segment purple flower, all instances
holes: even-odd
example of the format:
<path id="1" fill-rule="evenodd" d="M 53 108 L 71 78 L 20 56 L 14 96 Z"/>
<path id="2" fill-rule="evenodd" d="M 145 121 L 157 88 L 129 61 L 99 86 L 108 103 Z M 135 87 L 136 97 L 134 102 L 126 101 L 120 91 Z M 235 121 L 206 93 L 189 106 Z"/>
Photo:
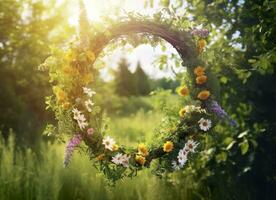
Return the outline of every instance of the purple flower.
<path id="1" fill-rule="evenodd" d="M 69 141 L 66 147 L 64 162 L 64 166 L 67 167 L 70 162 L 74 149 L 78 146 L 79 146 L 82 140 L 82 138 L 80 134 L 77 134 L 73 136 Z"/>
<path id="2" fill-rule="evenodd" d="M 191 34 L 195 36 L 198 36 L 202 38 L 206 38 L 209 34 L 209 30 L 205 29 L 194 29 L 196 28 L 192 29 Z"/>
<path id="3" fill-rule="evenodd" d="M 226 119 L 232 126 L 237 126 L 237 122 L 230 117 L 228 115 L 218 103 L 217 101 L 211 101 L 208 105 L 208 109 L 212 112 L 214 112 L 217 116 L 218 117 L 222 119 Z"/>

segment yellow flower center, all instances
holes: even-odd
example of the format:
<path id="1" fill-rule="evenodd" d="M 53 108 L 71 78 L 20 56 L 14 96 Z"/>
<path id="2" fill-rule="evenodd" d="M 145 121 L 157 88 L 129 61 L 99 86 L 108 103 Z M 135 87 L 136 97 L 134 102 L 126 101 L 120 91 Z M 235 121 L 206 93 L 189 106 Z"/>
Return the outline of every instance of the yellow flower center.
<path id="1" fill-rule="evenodd" d="M 144 156 L 147 156 L 148 155 L 148 151 L 146 145 L 144 144 L 139 144 L 138 147 L 138 153 Z"/>
<path id="2" fill-rule="evenodd" d="M 163 146 L 163 151 L 166 152 L 171 152 L 173 149 L 173 143 L 171 141 L 167 141 Z"/>

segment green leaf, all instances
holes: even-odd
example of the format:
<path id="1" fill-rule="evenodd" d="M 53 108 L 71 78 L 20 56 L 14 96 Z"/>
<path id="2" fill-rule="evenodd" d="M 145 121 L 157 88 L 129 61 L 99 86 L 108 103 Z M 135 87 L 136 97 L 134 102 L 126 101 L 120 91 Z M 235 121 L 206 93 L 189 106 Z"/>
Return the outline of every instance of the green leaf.
<path id="1" fill-rule="evenodd" d="M 242 138 L 248 134 L 248 130 L 247 130 L 243 132 L 238 135 L 238 138 Z"/>
<path id="2" fill-rule="evenodd" d="M 236 142 L 235 140 L 231 142 L 226 148 L 226 150 L 230 150 Z"/>
<path id="3" fill-rule="evenodd" d="M 217 163 L 223 162 L 227 160 L 227 153 L 226 152 L 223 152 L 219 153 L 217 156 L 216 154 L 216 159 Z"/>
<path id="4" fill-rule="evenodd" d="M 241 150 L 241 154 L 244 155 L 248 152 L 249 147 L 248 140 L 244 140 L 243 142 L 239 144 Z"/>
<path id="5" fill-rule="evenodd" d="M 228 137 L 224 139 L 224 143 L 225 145 L 229 145 L 233 140 L 233 138 L 232 137 Z"/>

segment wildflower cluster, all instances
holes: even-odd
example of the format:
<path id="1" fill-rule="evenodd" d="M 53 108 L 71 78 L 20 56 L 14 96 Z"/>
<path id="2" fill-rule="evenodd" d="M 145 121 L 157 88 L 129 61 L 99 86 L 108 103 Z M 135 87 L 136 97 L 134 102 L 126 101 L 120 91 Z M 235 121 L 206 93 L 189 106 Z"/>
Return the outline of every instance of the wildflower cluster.
<path id="1" fill-rule="evenodd" d="M 206 133 L 216 124 L 212 120 L 212 113 L 222 118 L 230 119 L 220 106 L 215 102 L 211 92 L 211 88 L 207 84 L 209 79 L 206 67 L 200 61 L 194 62 L 187 67 L 192 68 L 191 74 L 193 81 L 192 89 L 187 85 L 180 86 L 177 91 L 181 99 L 190 96 L 193 101 L 194 105 L 183 105 L 178 112 L 174 110 L 174 126 L 160 132 L 154 144 L 146 143 L 140 143 L 133 147 L 129 148 L 117 143 L 114 139 L 107 134 L 107 130 L 103 121 L 104 111 L 99 106 L 99 95 L 101 91 L 96 90 L 96 83 L 98 71 L 93 65 L 97 56 L 104 45 L 100 44 L 92 45 L 81 45 L 77 43 L 65 50 L 56 49 L 53 56 L 47 59 L 43 66 L 48 68 L 50 77 L 50 81 L 53 86 L 53 95 L 46 99 L 47 107 L 53 110 L 58 121 L 58 132 L 71 134 L 70 139 L 67 145 L 65 154 L 64 165 L 68 165 L 74 150 L 83 142 L 87 147 L 86 151 L 89 155 L 95 166 L 104 173 L 112 182 L 127 176 L 131 177 L 135 176 L 137 171 L 150 166 L 152 160 L 159 159 L 159 164 L 158 168 L 162 173 L 182 169 L 189 159 L 191 154 L 196 152 L 199 148 L 198 135 Z M 206 45 L 206 39 L 209 33 L 207 30 L 194 30 L 191 32 L 184 33 L 195 37 L 197 50 L 194 56 L 195 57 L 204 52 Z M 99 42 L 112 40 L 112 32 L 109 32 L 108 36 L 100 33 L 94 34 L 99 37 L 93 41 Z M 194 44 L 192 40 L 186 44 Z M 117 32 L 114 36 L 114 39 L 118 36 Z M 187 40 L 193 38 L 187 36 Z M 132 29 L 135 25 L 131 24 Z"/>

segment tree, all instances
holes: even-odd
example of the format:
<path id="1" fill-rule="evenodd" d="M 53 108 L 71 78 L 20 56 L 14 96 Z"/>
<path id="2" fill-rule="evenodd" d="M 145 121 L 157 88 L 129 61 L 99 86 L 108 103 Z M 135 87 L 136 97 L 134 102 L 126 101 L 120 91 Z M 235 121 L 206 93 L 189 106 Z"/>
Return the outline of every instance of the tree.
<path id="1" fill-rule="evenodd" d="M 118 69 L 116 73 L 115 74 L 115 90 L 118 95 L 123 96 L 131 96 L 136 95 L 135 77 L 134 76 L 129 70 L 129 64 L 128 64 L 126 59 L 122 57 L 118 64 Z"/>
<path id="2" fill-rule="evenodd" d="M 20 1 L 12 0 L 7 1 L 0 1 L 0 11 L 1 15 L 0 26 L 0 107 L 0 123 L 1 129 L 5 134 L 9 128 L 14 129 L 19 139 L 35 142 L 35 138 L 40 137 L 40 132 L 46 121 L 52 118 L 45 111 L 44 97 L 50 92 L 50 85 L 48 85 L 48 78 L 47 74 L 37 70 L 37 66 L 43 62 L 46 57 L 50 55 L 51 51 L 49 47 L 54 43 L 57 45 L 62 44 L 73 33 L 73 29 L 69 28 L 67 24 L 67 16 L 62 12 L 65 8 L 64 4 L 57 5 L 56 1 L 47 1 L 47 4 L 40 1 L 32 1 L 24 0 Z M 23 10 L 28 8 L 28 15 L 23 15 Z M 48 12 L 53 9 L 55 12 Z"/>
<path id="3" fill-rule="evenodd" d="M 136 70 L 134 74 L 135 80 L 136 81 L 137 95 L 142 95 L 144 96 L 149 94 L 150 90 L 150 84 L 148 76 L 146 74 L 141 67 L 141 65 L 139 61 L 137 64 Z"/>
<path id="4" fill-rule="evenodd" d="M 211 199 L 275 199 L 276 181 L 270 177 L 276 177 L 275 170 L 275 158 L 273 158 L 276 147 L 276 139 L 275 135 L 276 127 L 276 117 L 275 113 L 276 107 L 276 91 L 274 85 L 276 85 L 276 39 L 275 35 L 276 31 L 276 6 L 275 2 L 268 0 L 247 0 L 221 1 L 205 0 L 201 1 L 195 0 L 187 0 L 186 11 L 195 24 L 201 24 L 211 30 L 212 38 L 212 43 L 207 50 L 205 60 L 211 69 L 216 72 L 221 84 L 222 97 L 221 101 L 224 108 L 232 113 L 236 113 L 236 118 L 240 125 L 240 130 L 232 131 L 226 128 L 222 128 L 219 132 L 220 137 L 216 141 L 216 150 L 212 159 L 206 163 L 206 168 L 203 166 L 198 169 L 198 175 L 209 166 L 208 173 L 213 175 L 208 177 L 204 177 L 205 180 L 203 184 L 207 186 Z M 162 6 L 173 8 L 176 13 L 183 9 L 183 2 L 178 5 L 172 5 L 174 1 L 167 1 Z M 223 143 L 228 140 L 236 143 L 227 149 Z M 244 130 L 245 130 L 242 140 L 236 137 Z M 227 192 L 225 192 L 225 186 L 219 185 L 227 180 Z M 186 19 L 183 16 L 183 24 Z"/>

